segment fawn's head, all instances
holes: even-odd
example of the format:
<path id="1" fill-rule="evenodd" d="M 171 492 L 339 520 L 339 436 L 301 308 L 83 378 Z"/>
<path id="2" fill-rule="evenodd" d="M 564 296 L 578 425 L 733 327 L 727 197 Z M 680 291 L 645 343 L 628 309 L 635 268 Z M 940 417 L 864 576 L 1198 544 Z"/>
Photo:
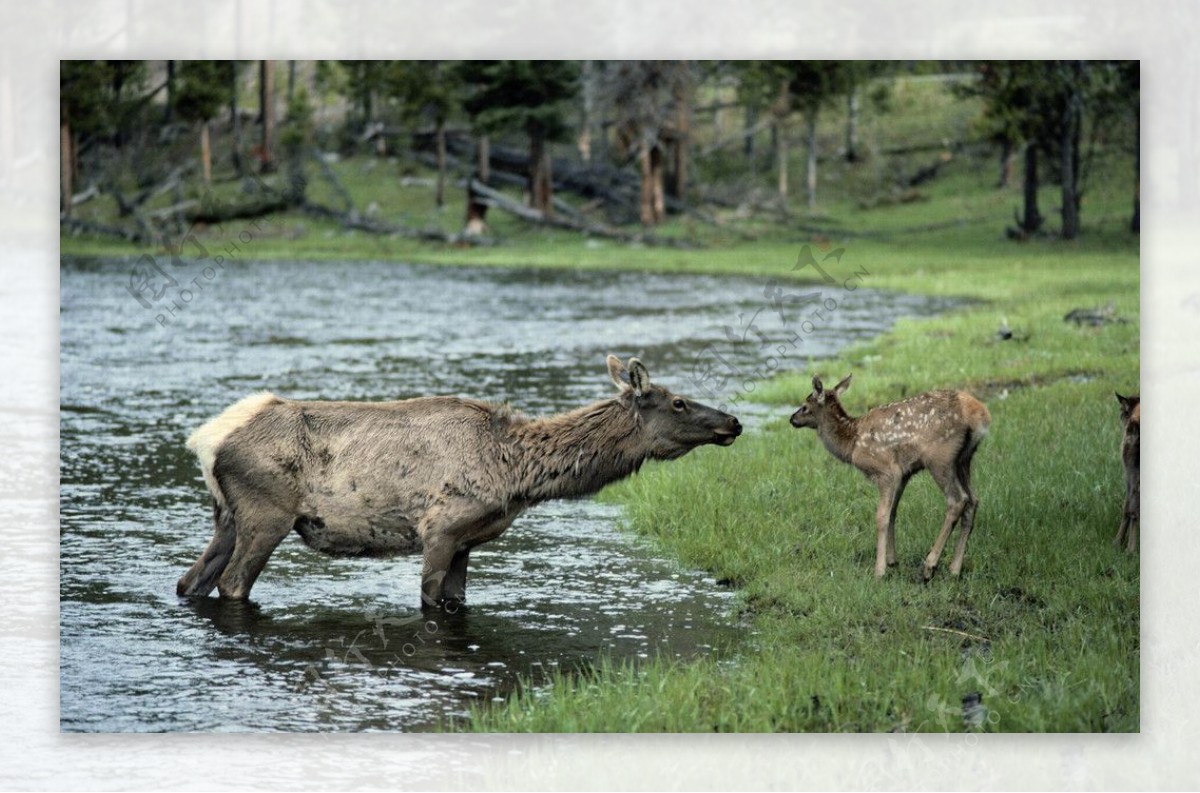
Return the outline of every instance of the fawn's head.
<path id="1" fill-rule="evenodd" d="M 819 377 L 814 376 L 812 380 L 813 390 L 808 396 L 805 401 L 791 416 L 790 423 L 797 428 L 817 428 L 826 411 L 832 406 L 836 405 L 840 407 L 840 396 L 848 389 L 853 375 L 848 375 L 830 391 L 825 389 Z"/>
<path id="2" fill-rule="evenodd" d="M 652 384 L 647 368 L 638 358 L 630 358 L 627 366 L 615 356 L 609 355 L 607 360 L 610 377 L 620 392 L 619 399 L 628 405 L 638 416 L 642 441 L 646 444 L 649 456 L 658 459 L 674 459 L 701 445 L 710 444 L 729 446 L 742 432 L 742 426 L 736 417 L 669 391 L 664 387 Z"/>

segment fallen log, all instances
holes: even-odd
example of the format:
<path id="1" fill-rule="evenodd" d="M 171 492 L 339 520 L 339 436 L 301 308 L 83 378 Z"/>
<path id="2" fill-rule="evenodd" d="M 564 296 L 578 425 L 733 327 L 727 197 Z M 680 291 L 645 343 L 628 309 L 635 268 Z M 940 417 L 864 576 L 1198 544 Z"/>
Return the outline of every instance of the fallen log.
<path id="1" fill-rule="evenodd" d="M 281 194 L 265 194 L 260 197 L 245 202 L 233 203 L 208 202 L 184 214 L 185 219 L 190 223 L 220 224 L 231 220 L 250 219 L 293 208 L 295 205 L 289 196 Z"/>
<path id="2" fill-rule="evenodd" d="M 130 242 L 142 242 L 147 241 L 135 230 L 121 227 L 117 227 L 63 215 L 60 219 L 60 226 L 77 233 L 90 233 L 108 236 L 115 236 Z"/>
<path id="3" fill-rule="evenodd" d="M 611 239 L 623 242 L 658 246 L 682 248 L 698 248 L 697 244 L 689 240 L 660 237 L 644 232 L 627 232 L 607 226 L 552 215 L 548 216 L 537 210 L 514 201 L 501 193 L 483 184 L 478 180 L 474 179 L 469 182 L 469 190 L 473 195 L 473 200 L 508 212 L 528 222 L 546 226 L 579 232 L 589 236 Z"/>
<path id="4" fill-rule="evenodd" d="M 72 206 L 78 206 L 96 197 L 101 194 L 99 187 L 94 184 L 82 192 L 74 194 L 71 199 Z"/>
<path id="5" fill-rule="evenodd" d="M 457 233 L 449 233 L 436 229 L 418 229 L 386 223 L 370 218 L 365 218 L 356 213 L 342 213 L 330 207 L 306 201 L 300 208 L 306 213 L 315 216 L 338 220 L 346 228 L 383 236 L 397 236 L 414 239 L 454 244 L 486 246 L 496 244 L 495 240 L 488 236 Z"/>
<path id="6" fill-rule="evenodd" d="M 199 206 L 200 202 L 194 199 L 188 199 L 176 203 L 167 207 L 145 213 L 146 217 L 153 220 L 158 220 L 167 219 L 178 214 L 182 214 L 186 210 Z"/>

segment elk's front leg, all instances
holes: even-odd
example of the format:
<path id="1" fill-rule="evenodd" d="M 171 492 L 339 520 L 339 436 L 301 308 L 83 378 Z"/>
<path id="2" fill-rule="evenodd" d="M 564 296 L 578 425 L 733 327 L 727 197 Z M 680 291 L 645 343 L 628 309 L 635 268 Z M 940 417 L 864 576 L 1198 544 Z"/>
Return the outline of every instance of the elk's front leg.
<path id="1" fill-rule="evenodd" d="M 445 601 L 466 602 L 466 588 L 467 572 L 470 549 L 464 549 L 456 552 L 452 558 L 449 570 L 443 582 L 443 588 L 442 596 Z"/>
<path id="2" fill-rule="evenodd" d="M 460 601 L 465 595 L 467 552 L 465 546 L 473 530 L 488 517 L 488 510 L 478 502 L 462 499 L 436 503 L 421 520 L 418 529 L 424 545 L 424 557 L 421 576 L 422 608 L 440 608 L 449 599 Z"/>

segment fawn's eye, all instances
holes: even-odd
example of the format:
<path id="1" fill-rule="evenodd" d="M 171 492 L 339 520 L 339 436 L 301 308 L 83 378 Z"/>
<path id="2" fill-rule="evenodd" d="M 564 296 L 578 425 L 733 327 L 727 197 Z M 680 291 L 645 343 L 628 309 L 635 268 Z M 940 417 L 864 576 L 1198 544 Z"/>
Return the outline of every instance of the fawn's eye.
<path id="1" fill-rule="evenodd" d="M 686 406 L 685 400 L 677 397 L 673 400 L 672 405 L 675 410 L 683 410 Z"/>

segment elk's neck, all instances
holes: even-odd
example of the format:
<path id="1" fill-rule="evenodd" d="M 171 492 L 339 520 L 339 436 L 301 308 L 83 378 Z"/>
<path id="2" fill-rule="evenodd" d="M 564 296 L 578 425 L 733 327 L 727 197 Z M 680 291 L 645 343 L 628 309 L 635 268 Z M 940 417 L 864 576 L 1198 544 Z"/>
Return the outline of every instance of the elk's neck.
<path id="1" fill-rule="evenodd" d="M 519 474 L 515 498 L 532 503 L 553 499 L 582 497 L 597 492 L 606 485 L 635 473 L 650 454 L 639 442 L 641 425 L 637 414 L 618 398 L 612 398 L 557 416 L 533 420 L 513 428 L 520 453 Z"/>
<path id="2" fill-rule="evenodd" d="M 819 436 L 829 452 L 843 462 L 850 463 L 853 450 L 858 437 L 858 423 L 859 419 L 851 416 L 839 404 L 835 403 L 827 407 L 821 420 L 818 429 Z"/>

